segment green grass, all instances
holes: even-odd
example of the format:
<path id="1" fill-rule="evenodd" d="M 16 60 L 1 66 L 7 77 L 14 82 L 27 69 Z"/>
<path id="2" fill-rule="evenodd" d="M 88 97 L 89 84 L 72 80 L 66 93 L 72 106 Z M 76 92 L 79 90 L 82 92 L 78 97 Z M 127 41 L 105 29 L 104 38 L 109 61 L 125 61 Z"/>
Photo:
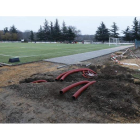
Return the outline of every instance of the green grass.
<path id="1" fill-rule="evenodd" d="M 134 74 L 133 73 L 133 77 L 139 79 L 140 79 L 140 74 L 138 73 Z"/>
<path id="2" fill-rule="evenodd" d="M 17 56 L 19 57 L 21 62 L 19 63 L 24 63 L 29 62 L 36 61 L 44 59 L 52 58 L 57 57 L 64 56 L 81 53 L 87 52 L 104 49 L 115 47 L 114 45 L 110 46 L 106 44 L 56 44 L 38 43 L 4 43 L 0 43 L 0 62 L 7 63 L 8 63 L 9 59 Z"/>

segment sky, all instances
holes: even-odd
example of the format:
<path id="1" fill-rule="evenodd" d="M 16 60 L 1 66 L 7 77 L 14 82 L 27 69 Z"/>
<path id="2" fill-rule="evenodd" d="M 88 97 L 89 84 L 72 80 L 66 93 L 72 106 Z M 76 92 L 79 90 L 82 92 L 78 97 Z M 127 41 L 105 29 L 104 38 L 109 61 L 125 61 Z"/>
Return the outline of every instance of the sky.
<path id="1" fill-rule="evenodd" d="M 107 28 L 111 29 L 111 24 L 112 26 L 113 22 L 117 22 L 116 23 L 119 28 L 119 32 L 121 36 L 122 34 L 122 30 L 125 30 L 127 26 L 128 26 L 132 27 L 133 21 L 135 17 L 136 16 L 0 16 L 0 30 L 2 30 L 6 27 L 10 28 L 14 24 L 16 28 L 21 31 L 30 30 L 32 30 L 36 32 L 40 27 L 41 24 L 43 26 L 45 19 L 49 21 L 48 22 L 52 21 L 54 23 L 56 19 L 57 18 L 59 22 L 59 25 L 62 26 L 62 22 L 65 21 L 66 25 L 69 26 L 74 26 L 78 29 L 81 30 L 82 35 L 89 34 L 87 35 L 91 35 L 95 34 L 96 31 L 102 21 L 104 22 Z M 137 16 L 137 20 L 140 21 L 140 16 Z"/>

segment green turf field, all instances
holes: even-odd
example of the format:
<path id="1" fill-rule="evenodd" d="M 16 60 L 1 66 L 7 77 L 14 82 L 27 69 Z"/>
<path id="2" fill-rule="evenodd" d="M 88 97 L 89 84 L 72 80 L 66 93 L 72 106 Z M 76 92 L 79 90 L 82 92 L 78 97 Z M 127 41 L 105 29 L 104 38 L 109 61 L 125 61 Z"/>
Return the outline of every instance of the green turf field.
<path id="1" fill-rule="evenodd" d="M 51 58 L 63 56 L 75 54 L 87 52 L 104 49 L 111 48 L 111 47 L 115 47 L 115 45 L 110 46 L 107 44 L 56 44 L 38 43 L 4 43 L 0 43 L 0 62 L 7 63 L 8 63 L 9 59 L 9 58 L 18 57 L 20 58 L 20 63 L 24 63 L 28 62 L 37 61 L 39 60 Z"/>

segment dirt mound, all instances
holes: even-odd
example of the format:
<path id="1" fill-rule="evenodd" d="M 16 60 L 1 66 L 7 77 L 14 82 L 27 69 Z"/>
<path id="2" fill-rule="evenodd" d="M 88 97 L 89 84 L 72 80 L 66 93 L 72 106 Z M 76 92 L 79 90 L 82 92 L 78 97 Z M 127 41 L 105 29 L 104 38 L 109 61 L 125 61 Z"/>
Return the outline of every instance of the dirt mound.
<path id="1" fill-rule="evenodd" d="M 116 80 L 110 80 L 108 81 L 104 80 L 102 81 L 98 81 L 91 90 L 89 94 L 89 102 L 91 109 L 95 109 L 105 113 L 105 114 L 109 114 L 111 115 L 116 113 L 120 115 L 122 117 L 132 117 L 137 116 L 137 118 L 140 114 L 139 110 L 140 104 L 140 102 L 137 102 L 135 99 L 139 97 L 140 97 L 140 95 L 137 93 L 135 85 L 133 85 L 133 86 L 127 83 L 115 81 Z"/>
<path id="2" fill-rule="evenodd" d="M 93 78 L 94 79 L 87 79 L 83 77 L 81 72 L 75 73 L 68 76 L 63 82 L 54 80 L 60 73 L 60 72 L 40 74 L 40 73 L 33 75 L 29 78 L 24 80 L 25 81 L 19 82 L 22 84 L 10 86 L 12 87 L 10 88 L 18 91 L 18 95 L 23 97 L 26 98 L 36 100 L 39 102 L 49 102 L 49 100 L 53 100 L 59 102 L 68 102 L 70 106 L 77 106 L 80 108 L 84 108 L 84 110 L 89 111 L 94 111 L 98 112 L 101 116 L 107 116 L 105 117 L 112 116 L 118 116 L 123 117 L 129 119 L 136 118 L 140 116 L 139 108 L 140 106 L 140 102 L 139 87 L 134 84 L 133 84 L 131 80 L 127 80 L 133 78 L 132 73 L 135 73 L 135 71 L 122 67 L 118 65 L 111 65 L 109 66 L 90 66 L 89 68 L 95 71 L 98 71 L 98 76 Z M 83 80 L 87 80 L 92 81 L 96 80 L 96 83 L 92 85 L 81 94 L 75 102 L 72 98 L 72 96 L 82 85 L 74 88 L 67 92 L 63 95 L 60 95 L 60 90 L 67 86 L 71 84 Z M 28 82 L 32 82 L 34 80 L 39 80 L 42 79 L 49 81 L 46 83 L 34 84 Z M 53 106 L 56 106 L 55 102 Z M 78 112 L 79 112 L 80 115 L 80 109 Z"/>

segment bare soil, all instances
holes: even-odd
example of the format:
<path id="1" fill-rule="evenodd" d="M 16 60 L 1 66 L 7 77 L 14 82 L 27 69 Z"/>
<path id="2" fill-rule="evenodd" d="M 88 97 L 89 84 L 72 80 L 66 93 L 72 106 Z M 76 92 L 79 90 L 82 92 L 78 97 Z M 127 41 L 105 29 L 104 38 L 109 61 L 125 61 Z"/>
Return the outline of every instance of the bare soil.
<path id="1" fill-rule="evenodd" d="M 76 68 L 85 67 L 80 65 L 74 66 L 69 66 L 58 70 L 57 67 L 60 65 L 46 62 L 41 62 L 33 64 L 29 64 L 21 66 L 7 67 L 0 67 L 0 76 L 2 77 L 4 73 L 7 78 L 6 78 L 0 89 L 0 122 L 3 123 L 140 123 L 140 85 L 133 83 L 134 75 L 140 75 L 140 71 L 133 69 L 128 68 L 121 65 L 116 64 L 112 63 L 110 59 L 110 55 L 106 55 L 95 59 L 87 60 L 92 64 L 87 67 L 93 70 L 99 74 L 92 79 L 88 79 L 82 76 L 81 72 L 72 74 L 67 77 L 63 82 L 59 81 L 54 81 L 56 77 L 63 72 Z M 81 86 L 76 87 L 67 92 L 63 95 L 59 93 L 61 89 L 76 82 L 85 80 L 96 81 L 96 83 L 90 86 L 75 100 L 71 97 Z M 49 81 L 45 83 L 34 84 L 30 82 L 41 79 Z M 7 82 L 12 78 L 11 77 L 16 79 L 11 83 Z M 25 69 L 27 70 L 25 75 L 22 73 Z M 138 49 L 133 52 L 137 53 Z M 15 75 L 10 73 L 14 73 L 15 70 Z"/>

